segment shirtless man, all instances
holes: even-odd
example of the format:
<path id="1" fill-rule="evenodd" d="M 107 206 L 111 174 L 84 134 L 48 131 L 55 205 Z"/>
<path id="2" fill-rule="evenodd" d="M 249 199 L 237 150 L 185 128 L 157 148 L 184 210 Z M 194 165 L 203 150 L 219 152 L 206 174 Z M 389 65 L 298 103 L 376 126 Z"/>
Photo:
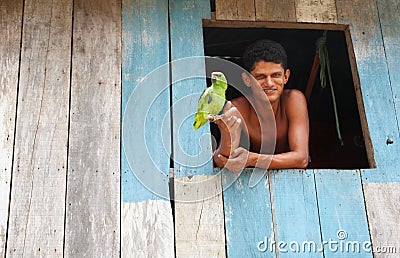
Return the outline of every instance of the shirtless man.
<path id="1" fill-rule="evenodd" d="M 307 168 L 309 155 L 308 150 L 309 128 L 307 105 L 304 95 L 300 91 L 293 89 L 283 89 L 290 76 L 290 71 L 287 67 L 287 57 L 284 49 L 279 43 L 268 40 L 261 40 L 254 43 L 247 48 L 243 56 L 244 67 L 251 75 L 243 73 L 242 78 L 246 86 L 250 88 L 251 93 L 249 96 L 236 98 L 227 103 L 221 116 L 209 117 L 209 120 L 217 124 L 221 133 L 220 143 L 213 156 L 214 162 L 217 167 L 225 167 L 236 174 L 246 167 L 256 167 L 268 169 L 301 168 Z M 267 113 L 272 117 L 272 124 L 275 120 L 275 129 L 272 125 Z M 245 138 L 248 142 L 247 146 L 242 146 Z M 267 151 L 271 146 L 275 147 L 274 151 Z"/>

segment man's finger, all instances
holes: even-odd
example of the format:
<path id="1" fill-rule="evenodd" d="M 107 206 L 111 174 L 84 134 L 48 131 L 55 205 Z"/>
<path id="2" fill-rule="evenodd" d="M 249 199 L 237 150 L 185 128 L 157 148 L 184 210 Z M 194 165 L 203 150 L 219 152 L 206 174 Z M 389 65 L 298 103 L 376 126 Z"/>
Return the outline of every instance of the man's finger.
<path id="1" fill-rule="evenodd" d="M 221 116 L 217 115 L 214 115 L 216 116 L 210 114 L 210 115 L 207 116 L 207 118 L 209 121 L 217 124 L 220 123 L 221 119 Z"/>
<path id="2" fill-rule="evenodd" d="M 214 116 L 210 114 L 207 116 L 207 118 L 210 122 L 214 122 L 215 120 L 215 116 Z"/>
<path id="3" fill-rule="evenodd" d="M 224 167 L 228 161 L 228 160 L 229 159 L 224 156 L 220 154 L 218 154 L 218 158 L 222 161 L 223 165 Z"/>
<path id="4" fill-rule="evenodd" d="M 233 105 L 232 104 L 230 101 L 227 101 L 224 107 L 223 112 L 225 112 L 230 109 Z"/>

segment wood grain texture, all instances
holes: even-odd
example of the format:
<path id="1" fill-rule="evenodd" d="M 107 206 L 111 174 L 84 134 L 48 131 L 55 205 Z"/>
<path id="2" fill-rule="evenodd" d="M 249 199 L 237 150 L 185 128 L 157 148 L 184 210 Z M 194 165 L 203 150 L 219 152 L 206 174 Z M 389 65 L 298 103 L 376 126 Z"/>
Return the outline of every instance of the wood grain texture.
<path id="1" fill-rule="evenodd" d="M 296 15 L 295 0 L 284 0 L 280 1 L 272 0 L 255 0 L 256 20 L 261 21 L 274 21 L 295 22 L 296 20 Z"/>
<path id="2" fill-rule="evenodd" d="M 285 29 L 300 29 L 323 30 L 345 30 L 348 26 L 344 24 L 335 24 L 331 23 L 327 24 L 323 23 L 301 23 L 295 22 L 273 21 L 238 21 L 222 20 L 218 20 L 204 19 L 203 22 L 204 27 L 223 28 L 262 28 Z"/>
<path id="3" fill-rule="evenodd" d="M 400 222 L 400 183 L 369 183 L 363 185 L 368 217 L 369 226 L 374 250 L 375 252 L 374 257 L 396 257 L 400 252 L 400 232 L 399 228 Z M 388 252 L 381 252 L 386 250 Z"/>
<path id="4" fill-rule="evenodd" d="M 173 142 L 174 176 L 178 177 L 207 174 L 212 174 L 211 145 L 210 131 L 209 126 L 204 126 L 195 131 L 193 128 L 193 121 L 198 99 L 200 95 L 206 87 L 205 72 L 204 52 L 202 26 L 202 18 L 209 18 L 210 12 L 209 1 L 203 0 L 198 1 L 192 0 L 180 1 L 174 0 L 170 2 L 170 27 L 172 88 Z"/>
<path id="5" fill-rule="evenodd" d="M 296 10 L 296 20 L 299 22 L 327 23 L 337 23 L 337 14 L 336 9 L 335 0 L 325 0 L 321 1 L 309 0 L 295 0 Z"/>
<path id="6" fill-rule="evenodd" d="M 176 257 L 225 257 L 225 246 L 224 217 L 222 199 L 221 174 L 217 175 L 207 175 L 179 178 L 175 178 L 174 183 L 175 213 L 175 225 Z"/>
<path id="7" fill-rule="evenodd" d="M 270 195 L 270 188 L 268 178 L 264 178 L 256 185 L 252 188 L 249 187 L 249 180 L 253 169 L 246 169 L 241 174 L 239 178 L 230 185 L 232 181 L 232 173 L 228 171 L 222 172 L 222 179 L 224 190 L 223 196 L 224 200 L 225 225 L 226 229 L 227 253 L 227 257 L 275 257 L 275 245 L 270 244 L 277 240 L 275 239 L 271 200 Z"/>
<path id="8" fill-rule="evenodd" d="M 321 170 L 316 170 L 315 175 L 321 230 L 322 236 L 322 240 L 329 242 L 336 241 L 337 244 L 330 247 L 329 244 L 325 246 L 324 253 L 325 257 L 372 257 L 372 253 L 364 251 L 363 244 L 366 242 L 370 243 L 370 238 L 362 188 L 360 173 L 359 171 Z"/>
<path id="9" fill-rule="evenodd" d="M 65 1 L 25 1 L 20 73 L 16 128 L 15 144 L 9 226 L 7 244 L 7 254 L 11 256 L 62 256 L 63 248 L 67 151 L 69 96 L 72 7 L 70 3 Z"/>
<path id="10" fill-rule="evenodd" d="M 17 103 L 17 95 L 20 49 L 21 33 L 22 17 L 22 1 L 7 0 L 0 2 L 0 36 L 0 54 L 1 58 L 0 63 L 0 129 L 0 183 L 0 256 L 5 257 L 6 236 L 10 193 L 10 189 L 14 138 L 15 122 Z"/>
<path id="11" fill-rule="evenodd" d="M 121 257 L 174 257 L 174 236 L 173 213 L 169 197 L 169 180 L 171 136 L 168 108 L 170 108 L 169 69 L 168 0 L 143 1 L 125 0 L 122 3 L 122 39 L 123 43 L 122 56 L 122 85 L 123 143 L 121 165 L 122 169 L 121 186 L 122 213 L 121 222 Z M 144 178 L 139 180 L 137 176 L 142 170 L 150 181 L 158 181 L 154 175 L 160 173 L 164 176 L 162 181 L 153 184 Z M 151 157 L 157 168 L 144 159 L 144 155 Z M 141 138 L 146 138 L 146 146 L 137 144 Z M 167 139 L 161 140 L 161 128 L 167 136 Z M 164 152 L 164 147 L 169 150 L 169 153 Z M 142 117 L 150 122 L 139 119 Z M 163 121 L 166 117 L 166 121 L 163 127 Z M 160 66 L 165 68 L 156 70 Z"/>
<path id="12" fill-rule="evenodd" d="M 216 10 L 216 20 L 246 20 L 251 21 L 255 20 L 255 4 L 254 0 L 215 0 Z"/>
<path id="13" fill-rule="evenodd" d="M 127 202 L 162 199 L 160 195 L 169 200 L 169 177 L 171 146 L 171 134 L 169 114 L 170 100 L 169 78 L 170 74 L 169 65 L 168 4 L 167 0 L 140 1 L 132 0 L 124 0 L 122 12 L 123 24 L 122 38 L 123 42 L 122 69 L 122 108 L 123 120 L 121 169 L 122 167 L 122 201 Z M 156 180 L 158 174 L 162 180 Z M 166 139 L 161 137 L 163 131 Z M 153 185 L 154 181 L 161 181 Z"/>
<path id="14" fill-rule="evenodd" d="M 400 127 L 400 66 L 399 68 L 400 53 L 399 49 L 400 45 L 400 2 L 396 0 L 378 0 L 377 3 L 382 34 L 389 75 L 390 82 L 393 93 L 394 102 L 398 128 Z"/>
<path id="15" fill-rule="evenodd" d="M 400 165 L 400 161 L 394 153 L 400 153 L 400 141 L 394 102 L 393 91 L 390 83 L 389 72 L 386 60 L 376 1 L 360 1 L 336 0 L 338 16 L 338 22 L 350 24 L 350 30 L 362 93 L 363 101 L 375 158 L 377 168 L 362 171 L 363 183 L 372 182 L 391 182 L 400 180 L 400 173 L 398 169 Z M 389 138 L 395 144 L 387 144 Z"/>
<path id="16" fill-rule="evenodd" d="M 283 241 L 288 244 L 280 250 L 279 257 L 291 257 L 296 253 L 300 253 L 308 257 L 323 257 L 323 253 L 317 250 L 322 242 L 320 231 L 319 217 L 314 176 L 313 170 L 283 170 L 281 171 L 273 171 L 271 174 L 271 190 L 273 193 L 273 202 L 274 214 L 276 222 L 276 242 Z M 292 246 L 288 245 L 292 242 L 296 242 Z"/>
<path id="17" fill-rule="evenodd" d="M 65 232 L 65 256 L 82 257 L 92 257 L 100 254 L 104 257 L 117 257 L 120 252 L 120 136 L 121 60 L 121 4 L 120 0 L 106 1 L 75 0 L 74 5 L 73 40 L 71 94 L 69 145 L 67 196 L 67 206 Z"/>
<path id="18" fill-rule="evenodd" d="M 210 184 L 192 184 L 196 181 L 201 181 L 205 178 L 213 178 L 213 170 L 211 156 L 211 143 L 209 127 L 205 125 L 195 132 L 193 128 L 193 118 L 198 99 L 201 93 L 206 88 L 204 53 L 202 26 L 202 19 L 210 17 L 210 2 L 205 0 L 192 0 L 182 1 L 174 0 L 169 2 L 170 6 L 171 67 L 172 71 L 173 138 L 174 180 L 175 217 L 176 253 L 177 257 L 219 257 L 224 256 L 224 238 L 222 204 L 222 199 L 220 195 L 210 199 L 204 199 L 208 193 L 221 189 L 220 180 L 210 180 Z M 181 203 L 182 199 L 198 198 L 198 202 Z M 211 175 L 206 177 L 202 175 Z"/>
<path id="19" fill-rule="evenodd" d="M 121 217 L 123 228 L 121 232 L 121 257 L 135 257 L 139 258 L 146 257 L 159 257 L 174 258 L 174 236 L 173 221 L 171 211 L 171 204 L 169 201 L 161 200 L 149 200 L 147 201 L 130 203 L 122 202 L 121 207 Z"/>

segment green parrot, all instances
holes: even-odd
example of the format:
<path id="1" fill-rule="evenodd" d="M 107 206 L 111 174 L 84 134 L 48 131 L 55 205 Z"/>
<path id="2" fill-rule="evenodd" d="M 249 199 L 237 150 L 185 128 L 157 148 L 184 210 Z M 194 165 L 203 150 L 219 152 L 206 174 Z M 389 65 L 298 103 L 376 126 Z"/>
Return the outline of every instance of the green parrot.
<path id="1" fill-rule="evenodd" d="M 204 90 L 202 94 L 199 99 L 193 125 L 195 131 L 202 126 L 207 123 L 208 119 L 207 118 L 208 115 L 218 115 L 222 110 L 226 102 L 225 93 L 228 87 L 227 81 L 225 75 L 221 72 L 212 72 L 211 77 L 212 85 Z"/>

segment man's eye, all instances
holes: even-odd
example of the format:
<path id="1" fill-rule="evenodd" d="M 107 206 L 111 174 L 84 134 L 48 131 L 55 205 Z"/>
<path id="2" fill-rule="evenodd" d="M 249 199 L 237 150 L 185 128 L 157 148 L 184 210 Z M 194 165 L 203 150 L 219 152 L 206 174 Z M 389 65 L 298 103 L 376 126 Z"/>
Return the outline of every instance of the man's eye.
<path id="1" fill-rule="evenodd" d="M 276 78 L 281 77 L 281 73 L 274 73 L 273 76 L 274 77 Z"/>

